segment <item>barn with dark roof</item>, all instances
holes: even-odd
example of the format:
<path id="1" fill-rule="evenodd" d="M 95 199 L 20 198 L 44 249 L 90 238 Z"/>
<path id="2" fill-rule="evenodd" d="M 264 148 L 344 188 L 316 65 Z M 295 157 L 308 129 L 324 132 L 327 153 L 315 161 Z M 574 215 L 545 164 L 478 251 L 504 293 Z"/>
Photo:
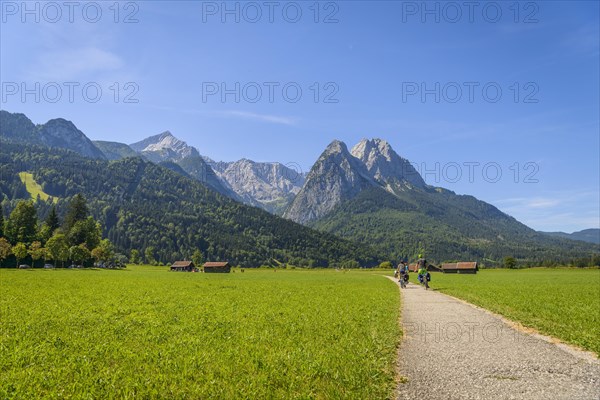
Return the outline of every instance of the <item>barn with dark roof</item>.
<path id="1" fill-rule="evenodd" d="M 442 264 L 441 268 L 443 273 L 450 273 L 469 274 L 473 274 L 477 273 L 478 269 L 478 262 L 459 262 L 457 263 L 448 263 Z"/>
<path id="2" fill-rule="evenodd" d="M 207 262 L 203 264 L 203 269 L 205 273 L 229 273 L 231 270 L 231 265 L 227 262 Z"/>
<path id="3" fill-rule="evenodd" d="M 173 263 L 170 269 L 171 271 L 180 272 L 197 272 L 197 269 L 192 261 L 175 261 L 177 262 Z"/>

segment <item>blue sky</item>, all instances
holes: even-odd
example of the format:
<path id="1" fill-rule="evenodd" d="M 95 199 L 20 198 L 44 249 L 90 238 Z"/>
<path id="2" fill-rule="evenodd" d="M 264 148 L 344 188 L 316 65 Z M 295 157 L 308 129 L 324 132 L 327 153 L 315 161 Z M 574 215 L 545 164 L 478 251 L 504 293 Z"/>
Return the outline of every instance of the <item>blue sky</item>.
<path id="1" fill-rule="evenodd" d="M 292 163 L 307 171 L 328 143 L 337 138 L 351 146 L 364 137 L 383 137 L 403 156 L 425 171 L 427 182 L 490 202 L 535 229 L 572 231 L 600 226 L 599 2 L 475 2 L 471 11 L 461 2 L 420 2 L 277 2 L 271 8 L 264 2 L 227 2 L 183 1 L 155 1 L 102 3 L 100 15 L 95 3 L 76 3 L 70 11 L 63 3 L 26 3 L 1 1 L 0 78 L 2 85 L 1 109 L 27 114 L 37 124 L 59 116 L 71 120 L 91 138 L 131 143 L 166 130 L 200 149 L 201 153 L 217 160 L 249 159 Z"/>

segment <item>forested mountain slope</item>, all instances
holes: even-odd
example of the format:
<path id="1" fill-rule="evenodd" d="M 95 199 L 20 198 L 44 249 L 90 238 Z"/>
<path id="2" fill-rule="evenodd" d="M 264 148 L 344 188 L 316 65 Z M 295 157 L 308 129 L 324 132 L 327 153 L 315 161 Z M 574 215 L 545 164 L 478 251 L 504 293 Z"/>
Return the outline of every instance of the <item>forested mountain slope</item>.
<path id="1" fill-rule="evenodd" d="M 274 259 L 281 262 L 289 262 L 299 265 L 328 266 L 347 260 L 355 260 L 370 266 L 382 260 L 370 246 L 358 245 L 326 233 L 322 233 L 270 214 L 265 211 L 236 202 L 207 188 L 199 182 L 158 165 L 137 158 L 109 161 L 85 158 L 73 152 L 30 145 L 3 143 L 0 149 L 0 191 L 6 216 L 18 199 L 29 198 L 28 194 L 17 173 L 27 170 L 48 195 L 58 198 L 57 207 L 59 214 L 64 212 L 67 203 L 74 195 L 81 193 L 87 198 L 91 213 L 105 228 L 105 234 L 116 246 L 118 250 L 126 254 L 132 249 L 138 249 L 143 253 L 147 247 L 154 247 L 159 260 L 166 263 L 189 257 L 196 248 L 201 249 L 207 260 L 228 260 L 237 265 L 256 266 Z M 38 202 L 38 212 L 43 219 L 49 206 L 46 202 Z"/>

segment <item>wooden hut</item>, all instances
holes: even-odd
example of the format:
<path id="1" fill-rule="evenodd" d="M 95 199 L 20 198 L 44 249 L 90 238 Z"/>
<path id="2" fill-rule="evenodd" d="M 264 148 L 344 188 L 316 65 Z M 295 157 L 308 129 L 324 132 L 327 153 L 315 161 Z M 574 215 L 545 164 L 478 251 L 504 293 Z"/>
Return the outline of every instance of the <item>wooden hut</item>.
<path id="1" fill-rule="evenodd" d="M 170 269 L 171 271 L 180 272 L 197 272 L 197 269 L 192 261 L 175 261 L 177 262 L 173 263 Z"/>
<path id="2" fill-rule="evenodd" d="M 477 273 L 478 269 L 478 262 L 459 262 L 457 263 L 448 263 L 442 264 L 441 268 L 443 273 L 450 273 L 469 274 L 473 274 Z"/>
<path id="3" fill-rule="evenodd" d="M 203 265 L 203 269 L 205 273 L 230 273 L 231 271 L 231 265 L 227 262 L 207 262 Z"/>

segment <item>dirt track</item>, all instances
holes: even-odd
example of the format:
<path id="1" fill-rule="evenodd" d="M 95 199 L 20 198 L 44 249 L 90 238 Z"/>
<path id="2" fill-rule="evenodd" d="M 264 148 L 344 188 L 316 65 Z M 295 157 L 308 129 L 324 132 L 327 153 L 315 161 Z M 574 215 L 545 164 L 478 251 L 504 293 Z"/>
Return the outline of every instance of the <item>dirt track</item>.
<path id="1" fill-rule="evenodd" d="M 400 350 L 399 373 L 408 380 L 398 385 L 397 399 L 581 399 L 600 399 L 600 361 L 589 354 L 554 344 L 540 337 L 516 329 L 500 317 L 446 295 L 411 284 L 406 289 L 402 289 L 402 321 L 404 336 Z"/>

